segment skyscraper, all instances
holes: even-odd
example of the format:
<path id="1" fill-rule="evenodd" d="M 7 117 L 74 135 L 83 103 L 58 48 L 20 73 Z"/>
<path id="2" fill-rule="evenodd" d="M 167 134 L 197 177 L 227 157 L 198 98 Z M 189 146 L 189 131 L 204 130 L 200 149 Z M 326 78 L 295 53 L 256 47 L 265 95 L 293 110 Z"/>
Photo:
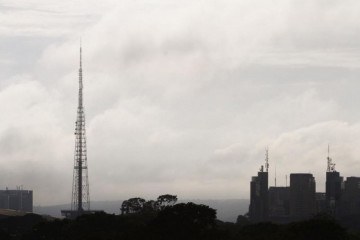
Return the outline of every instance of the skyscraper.
<path id="1" fill-rule="evenodd" d="M 340 176 L 340 173 L 335 170 L 335 165 L 332 161 L 332 158 L 330 158 L 329 149 L 328 147 L 327 167 L 326 178 L 326 199 L 328 212 L 332 214 L 336 214 L 340 198 L 342 193 L 343 177 Z"/>
<path id="2" fill-rule="evenodd" d="M 340 216 L 359 215 L 360 213 L 360 177 L 347 177 L 345 182 L 344 183 L 344 190 L 341 197 L 338 215 Z"/>
<path id="3" fill-rule="evenodd" d="M 315 179 L 312 174 L 302 173 L 291 173 L 290 176 L 290 216 L 292 220 L 300 220 L 309 218 L 313 216 L 316 212 L 316 203 L 315 192 L 316 188 L 315 183 Z"/>
<path id="4" fill-rule="evenodd" d="M 269 220 L 275 222 L 280 222 L 278 223 L 286 222 L 288 221 L 289 213 L 289 206 L 290 192 L 290 188 L 288 187 L 270 187 L 269 190 Z"/>
<path id="5" fill-rule="evenodd" d="M 250 197 L 249 216 L 251 221 L 256 222 L 266 221 L 268 217 L 268 172 L 259 171 L 257 176 L 252 177 L 252 180 L 250 184 Z"/>
<path id="6" fill-rule="evenodd" d="M 252 181 L 250 183 L 250 197 L 249 216 L 251 221 L 255 222 L 268 221 L 268 200 L 269 202 L 268 193 L 268 166 L 269 168 L 268 159 L 268 150 L 266 150 L 265 167 L 265 172 L 264 170 L 264 166 L 261 166 L 260 170 L 257 176 L 252 177 Z"/>

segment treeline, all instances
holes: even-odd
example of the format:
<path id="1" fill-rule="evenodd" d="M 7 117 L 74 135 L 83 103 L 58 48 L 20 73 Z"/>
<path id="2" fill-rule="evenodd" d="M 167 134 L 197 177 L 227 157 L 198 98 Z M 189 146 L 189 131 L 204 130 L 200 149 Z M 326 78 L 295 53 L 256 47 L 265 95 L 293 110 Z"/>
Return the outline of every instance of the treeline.
<path id="1" fill-rule="evenodd" d="M 208 206 L 191 203 L 184 203 L 176 204 L 177 196 L 163 195 L 156 200 L 148 202 L 141 198 L 133 198 L 125 201 L 121 207 L 122 214 L 118 215 L 113 214 L 99 213 L 91 215 L 83 215 L 74 220 L 63 219 L 47 220 L 35 214 L 30 214 L 23 217 L 11 217 L 0 220 L 0 240 L 17 239 L 21 240 L 25 239 L 34 240 L 42 239 L 47 240 L 78 240 L 82 239 L 91 240 L 102 239 L 110 240 L 114 239 L 125 240 L 248 240 L 285 240 L 345 240 L 360 239 L 356 232 L 349 232 L 332 219 L 326 216 L 319 216 L 307 221 L 299 222 L 283 225 L 268 223 L 250 224 L 246 217 L 240 216 L 236 223 L 224 223 L 216 219 L 216 211 Z"/>
<path id="2" fill-rule="evenodd" d="M 123 201 L 123 202 L 120 209 L 122 214 L 144 213 L 155 213 L 159 211 L 164 209 L 165 207 L 174 205 L 177 201 L 178 200 L 176 195 L 164 194 L 166 195 L 160 195 L 156 200 L 152 200 L 146 201 L 145 199 L 137 197 L 138 198 L 131 198 L 127 200 Z"/>

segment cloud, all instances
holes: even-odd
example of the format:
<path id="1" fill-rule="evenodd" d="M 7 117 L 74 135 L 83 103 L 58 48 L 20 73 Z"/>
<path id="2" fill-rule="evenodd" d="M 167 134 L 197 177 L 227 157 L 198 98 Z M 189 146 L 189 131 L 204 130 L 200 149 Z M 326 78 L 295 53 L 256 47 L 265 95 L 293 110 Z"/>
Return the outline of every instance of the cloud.
<path id="1" fill-rule="evenodd" d="M 115 1 L 111 0 L 105 0 L 100 3 L 96 1 L 78 1 L 75 3 L 68 1 L 62 1 L 62 2 L 38 0 L 26 1 L 21 0 L 15 2 L 6 0 L 1 2 L 0 18 L 3 24 L 0 28 L 0 36 L 22 36 L 53 37 L 64 37 L 64 34 L 68 36 L 76 31 L 83 31 L 85 27 L 97 21 L 101 17 L 103 12 L 111 8 L 111 5 L 115 5 Z"/>
<path id="2" fill-rule="evenodd" d="M 345 164 L 336 166 L 345 174 L 354 174 L 348 164 L 356 164 L 356 151 L 359 116 L 357 112 L 359 61 L 358 11 L 357 2 L 317 1 L 279 1 L 275 3 L 270 1 L 187 1 L 108 1 L 100 3 L 94 1 L 62 2 L 34 0 L 2 2 L 6 8 L 1 13 L 0 41 L 7 46 L 0 49 L 0 66 L 11 66 L 1 75 L 0 94 L 0 110 L 5 113 L 0 118 L 0 162 L 6 166 L 1 174 L 4 184 L 20 185 L 27 181 L 28 187 L 36 190 L 36 203 L 44 204 L 58 203 L 70 200 L 74 142 L 73 135 L 77 98 L 77 78 L 79 38 L 83 38 L 84 93 L 86 110 L 91 198 L 97 200 L 126 198 L 141 195 L 151 198 L 167 192 L 176 194 L 182 198 L 205 198 L 248 197 L 249 178 L 255 174 L 263 160 L 265 145 L 270 147 L 271 166 L 277 163 L 279 180 L 292 171 L 313 171 L 320 187 L 322 174 L 325 169 L 326 146 L 329 141 L 334 149 L 334 159 L 344 159 Z M 56 188 L 58 196 L 50 197 Z"/>
<path id="3" fill-rule="evenodd" d="M 330 143 L 330 156 L 336 164 L 336 170 L 340 172 L 343 177 L 357 176 L 356 170 L 359 164 L 358 159 L 358 149 L 360 129 L 359 123 L 355 124 L 351 124 L 339 121 L 328 121 L 319 123 L 287 132 L 285 132 L 271 139 L 264 139 L 255 143 L 254 142 L 246 143 L 246 142 L 234 144 L 228 147 L 216 150 L 212 159 L 207 162 L 207 166 L 211 175 L 216 178 L 221 179 L 239 179 L 239 186 L 243 186 L 242 182 L 250 182 L 251 176 L 255 176 L 260 166 L 264 164 L 265 154 L 265 148 L 269 147 L 270 157 L 269 184 L 274 186 L 275 171 L 275 167 L 277 172 L 277 184 L 281 186 L 285 186 L 286 177 L 291 173 L 311 173 L 315 176 L 318 192 L 325 192 L 325 174 L 327 166 L 327 148 Z M 247 194 L 248 189 L 245 190 L 242 194 Z M 230 183 L 234 181 L 229 180 Z"/>
<path id="4" fill-rule="evenodd" d="M 0 146 L 1 158 L 0 162 L 2 166 L 1 175 L 2 187 L 9 186 L 22 185 L 26 188 L 30 188 L 36 190 L 35 195 L 43 201 L 55 202 L 64 201 L 63 194 L 68 192 L 61 185 L 59 180 L 66 176 L 70 179 L 71 175 L 71 167 L 63 160 L 72 158 L 72 148 L 68 145 L 69 141 L 73 141 L 71 136 L 63 129 L 59 119 L 59 102 L 52 98 L 42 85 L 38 82 L 24 76 L 18 76 L 21 81 L 9 85 L 0 91 L 0 101 L 4 104 L 1 104 L 0 109 L 3 113 L 0 118 L 2 125 L 0 128 Z M 53 194 L 56 188 L 59 193 L 58 200 Z"/>

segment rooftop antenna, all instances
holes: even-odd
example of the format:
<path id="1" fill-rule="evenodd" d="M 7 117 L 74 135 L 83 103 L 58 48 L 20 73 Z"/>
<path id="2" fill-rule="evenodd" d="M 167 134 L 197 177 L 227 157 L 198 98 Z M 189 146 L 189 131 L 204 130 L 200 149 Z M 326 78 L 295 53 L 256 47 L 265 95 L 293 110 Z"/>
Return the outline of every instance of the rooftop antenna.
<path id="1" fill-rule="evenodd" d="M 265 171 L 268 172 L 269 166 L 269 149 L 270 148 L 266 147 L 265 152 Z"/>
<path id="2" fill-rule="evenodd" d="M 275 163 L 275 188 L 277 185 L 277 178 L 276 165 L 276 161 Z"/>
<path id="3" fill-rule="evenodd" d="M 328 143 L 328 150 L 327 165 L 327 172 L 335 172 L 335 163 L 332 162 L 332 158 L 330 158 L 330 147 Z"/>

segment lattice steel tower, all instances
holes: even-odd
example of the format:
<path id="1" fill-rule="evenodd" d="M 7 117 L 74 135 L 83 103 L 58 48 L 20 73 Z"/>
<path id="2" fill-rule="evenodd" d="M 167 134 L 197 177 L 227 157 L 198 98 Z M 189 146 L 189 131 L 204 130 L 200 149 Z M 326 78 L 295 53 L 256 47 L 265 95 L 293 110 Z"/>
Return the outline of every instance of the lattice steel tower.
<path id="1" fill-rule="evenodd" d="M 79 79 L 79 86 L 77 116 L 75 126 L 75 144 L 74 163 L 73 178 L 72 193 L 71 210 L 61 210 L 62 215 L 68 218 L 72 218 L 73 219 L 83 214 L 89 214 L 98 212 L 102 212 L 102 210 L 90 210 L 89 186 L 88 175 L 87 156 L 86 139 L 85 120 L 85 116 L 83 102 L 83 85 L 82 62 L 82 49 L 80 44 L 80 56 Z"/>
<path id="2" fill-rule="evenodd" d="M 74 160 L 73 181 L 72 194 L 71 211 L 77 211 L 77 215 L 81 215 L 84 210 L 89 212 L 90 208 L 89 187 L 88 177 L 87 156 L 86 139 L 85 120 L 85 116 L 83 102 L 83 86 L 82 63 L 82 49 L 80 45 L 80 56 L 79 79 L 79 84 L 78 103 L 76 124 L 75 131 L 75 147 Z"/>

